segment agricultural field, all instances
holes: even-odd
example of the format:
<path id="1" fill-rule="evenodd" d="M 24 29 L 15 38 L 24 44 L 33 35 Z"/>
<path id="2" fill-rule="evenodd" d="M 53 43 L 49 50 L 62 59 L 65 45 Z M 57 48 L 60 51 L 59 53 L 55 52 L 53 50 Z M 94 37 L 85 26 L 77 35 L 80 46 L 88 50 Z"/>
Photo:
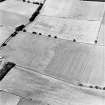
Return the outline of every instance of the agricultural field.
<path id="1" fill-rule="evenodd" d="M 103 2 L 91 2 L 91 0 L 90 1 L 76 0 L 57 0 L 55 1 L 51 0 L 47 0 L 42 10 L 41 16 L 42 15 L 54 17 L 67 18 L 65 19 L 70 18 L 80 20 L 88 20 L 93 21 L 91 20 L 97 21 L 101 21 L 101 20 L 103 17 L 104 12 L 105 8 L 105 3 Z"/>
<path id="2" fill-rule="evenodd" d="M 105 1 L 103 0 L 0 0 L 0 105 L 105 105 Z"/>
<path id="3" fill-rule="evenodd" d="M 21 1 L 15 0 L 7 0 L 4 2 L 0 3 L 0 10 L 5 10 L 5 11 L 14 13 L 25 16 L 29 18 L 38 7 L 39 6 L 31 3 L 27 4 L 27 3 L 22 1 L 22 0 Z"/>
<path id="4" fill-rule="evenodd" d="M 105 56 L 103 57 L 105 50 L 103 46 L 95 46 L 86 44 L 74 43 L 74 42 L 61 39 L 57 39 L 51 38 L 44 36 L 39 36 L 27 33 L 27 34 L 22 32 L 21 33 L 17 35 L 14 39 L 11 39 L 8 43 L 8 45 L 1 50 L 0 51 L 0 56 L 4 56 L 9 61 L 14 62 L 19 65 L 25 67 L 29 68 L 33 70 L 53 76 L 56 78 L 62 79 L 70 83 L 81 82 L 88 83 L 92 84 L 105 86 L 105 80 L 104 76 L 105 74 L 103 64 L 104 66 L 103 62 L 105 58 Z"/>
<path id="5" fill-rule="evenodd" d="M 85 89 L 73 86 L 73 85 L 66 84 L 65 82 L 61 81 L 58 80 L 35 72 L 31 72 L 23 68 L 17 66 L 11 70 L 5 78 L 0 84 L 0 89 L 2 89 L 6 91 L 7 92 L 13 93 L 21 97 L 26 97 L 26 99 L 23 98 L 19 103 L 21 103 L 18 105 L 31 105 L 29 104 L 36 105 L 72 105 L 94 105 L 92 104 L 99 105 L 104 105 L 104 99 L 105 95 L 104 94 L 105 92 L 99 91 L 97 91 L 97 92 L 93 90 Z"/>
<path id="6" fill-rule="evenodd" d="M 20 99 L 18 96 L 11 94 L 7 92 L 0 91 L 0 105 L 17 105 Z"/>

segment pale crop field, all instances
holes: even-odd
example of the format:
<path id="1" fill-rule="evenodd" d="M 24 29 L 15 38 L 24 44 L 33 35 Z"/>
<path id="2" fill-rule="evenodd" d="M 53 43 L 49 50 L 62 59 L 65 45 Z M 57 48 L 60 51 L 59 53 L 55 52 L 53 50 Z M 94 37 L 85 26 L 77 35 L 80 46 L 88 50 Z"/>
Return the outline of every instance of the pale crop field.
<path id="1" fill-rule="evenodd" d="M 34 5 L 30 3 L 30 4 L 25 3 L 21 1 L 13 0 L 6 0 L 5 2 L 1 3 L 0 4 L 0 10 L 5 10 L 9 12 L 16 13 L 20 15 L 23 15 L 29 18 L 29 16 L 30 18 L 33 13 L 34 12 L 35 12 L 38 7 L 38 5 Z"/>
<path id="2" fill-rule="evenodd" d="M 89 1 L 75 0 L 47 0 L 45 3 L 45 4 L 42 10 L 41 15 L 49 16 L 54 17 L 69 18 L 81 20 L 88 20 L 101 21 L 102 17 L 103 19 L 104 9 L 105 11 L 105 6 L 104 2 L 93 2 Z"/>
<path id="3" fill-rule="evenodd" d="M 31 68 L 34 72 L 34 70 L 54 77 L 58 79 L 61 79 L 65 81 L 70 83 L 77 84 L 78 82 L 82 82 L 88 84 L 98 85 L 101 86 L 105 86 L 105 77 L 104 79 L 105 71 L 104 73 L 105 67 L 104 61 L 105 57 L 104 54 L 105 50 L 103 46 L 92 45 L 80 43 L 77 43 L 70 41 L 59 39 L 50 38 L 45 36 L 39 36 L 27 33 L 24 33 L 22 32 L 15 37 L 16 38 L 11 39 L 7 46 L 0 50 L 0 56 L 3 56 L 7 58 L 7 60 L 14 62 L 19 65 L 25 67 Z"/>
<path id="4" fill-rule="evenodd" d="M 3 65 L 7 62 L 12 62 L 16 64 L 3 78 L 0 82 L 0 105 L 105 105 L 105 2 L 97 2 L 77 0 L 7 0 L 0 3 L 0 46 L 5 42 L 4 45 L 7 44 L 6 46 L 0 47 L 0 72 L 2 75 L 4 68 L 3 70 Z M 16 36 L 11 37 L 11 39 L 7 41 L 5 40 L 11 35 L 15 32 Z M 25 26 L 22 30 L 16 28 L 21 25 Z M 34 22 L 30 21 L 30 16 L 34 17 L 35 14 Z M 42 5 L 41 10 L 37 10 L 40 5 Z M 43 5 L 44 1 L 46 3 Z"/>
<path id="5" fill-rule="evenodd" d="M 0 91 L 0 105 L 17 105 L 20 99 L 19 96 L 14 95 L 6 92 Z"/>
<path id="6" fill-rule="evenodd" d="M 22 24 L 24 24 L 28 22 L 28 17 L 20 14 L 14 13 L 10 11 L 11 12 L 7 12 L 6 10 L 0 10 L 0 25 L 6 26 L 10 26 L 14 28 L 13 29 L 18 26 Z"/>
<path id="7" fill-rule="evenodd" d="M 67 84 L 63 82 L 47 76 L 35 72 L 27 71 L 26 69 L 15 66 L 17 67 L 13 68 L 3 80 L 4 81 L 0 82 L 0 89 L 1 89 L 8 92 L 12 93 L 18 96 L 26 97 L 26 99 L 28 99 L 32 98 L 33 101 L 29 100 L 29 101 L 24 99 L 20 101 L 20 104 L 18 105 L 28 105 L 26 104 L 33 105 L 48 105 L 46 104 L 53 105 L 94 105 L 92 104 L 99 105 L 104 105 L 104 96 L 104 92 L 103 92 L 99 91 L 99 93 L 92 90 L 84 89 L 72 86 L 72 85 Z M 18 97 L 14 97 L 15 102 Z M 100 92 L 103 94 L 103 96 L 100 95 Z"/>
<path id="8" fill-rule="evenodd" d="M 39 15 L 37 19 L 36 17 L 36 21 L 35 21 L 31 24 L 26 27 L 27 31 L 30 32 L 34 32 L 34 31 L 43 33 L 44 35 L 48 36 L 49 34 L 54 37 L 55 36 L 59 37 L 60 38 L 68 40 L 73 40 L 74 38 L 77 42 L 90 43 L 94 44 L 94 43 L 97 38 L 99 29 L 100 29 L 101 22 L 99 21 L 92 21 L 75 19 L 67 18 L 58 18 L 54 17 L 46 16 Z"/>

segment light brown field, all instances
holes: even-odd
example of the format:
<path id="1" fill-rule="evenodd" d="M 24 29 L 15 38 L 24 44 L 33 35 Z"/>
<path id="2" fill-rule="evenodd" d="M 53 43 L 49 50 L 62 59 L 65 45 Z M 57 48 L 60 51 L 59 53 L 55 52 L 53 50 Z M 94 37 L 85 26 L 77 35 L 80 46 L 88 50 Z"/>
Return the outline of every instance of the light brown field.
<path id="1" fill-rule="evenodd" d="M 30 3 L 30 4 L 25 3 L 21 1 L 12 0 L 8 0 L 2 3 L 0 3 L 0 10 L 5 10 L 9 12 L 15 13 L 26 16 L 29 18 L 33 13 L 34 12 L 35 12 L 38 7 L 38 5 L 34 5 Z"/>
<path id="2" fill-rule="evenodd" d="M 0 105 L 17 105 L 20 99 L 19 96 L 16 96 L 12 94 L 6 92 L 0 91 Z"/>
<path id="3" fill-rule="evenodd" d="M 75 43 L 70 41 L 59 39 L 49 38 L 45 36 L 38 36 L 27 33 L 27 34 L 22 33 L 22 32 L 19 34 L 9 42 L 7 46 L 3 48 L 0 52 L 0 56 L 4 56 L 8 60 L 14 62 L 18 65 L 32 69 L 33 71 L 37 71 L 44 74 L 52 76 L 58 79 L 61 79 L 69 83 L 77 84 L 79 82 L 83 82 L 83 83 L 96 85 L 105 86 L 105 77 L 104 79 L 105 73 L 105 66 L 104 62 L 105 56 L 104 57 L 105 51 L 105 50 L 104 46 L 91 45 L 85 44 Z"/>
<path id="4" fill-rule="evenodd" d="M 68 19 L 60 18 L 45 16 L 39 16 L 36 20 L 36 21 L 31 24 L 26 28 L 28 32 L 34 32 L 32 31 L 40 32 L 47 36 L 48 34 L 49 36 L 49 34 L 53 36 L 53 37 L 56 36 L 59 38 L 65 39 L 67 40 L 71 40 L 76 39 L 77 42 L 90 43 L 94 44 L 94 41 L 97 39 L 98 33 L 100 26 L 100 21 L 92 21 L 82 20 Z"/>
<path id="5" fill-rule="evenodd" d="M 42 15 L 57 17 L 70 18 L 84 20 L 96 20 L 100 21 L 103 17 L 103 14 L 105 10 L 105 3 L 103 2 L 96 2 L 77 0 L 47 0 L 42 10 L 41 16 Z"/>
<path id="6" fill-rule="evenodd" d="M 12 29 L 15 29 L 15 27 L 19 26 L 19 25 L 28 23 L 28 19 L 27 16 L 21 15 L 16 13 L 8 12 L 4 10 L 0 10 L 0 25 L 6 26 L 10 26 L 14 28 Z"/>
<path id="7" fill-rule="evenodd" d="M 104 101 L 105 95 L 104 97 L 104 92 L 100 91 L 100 90 L 96 92 L 96 91 L 88 89 L 84 89 L 72 86 L 72 85 L 67 84 L 63 82 L 41 74 L 34 72 L 30 72 L 24 69 L 19 67 L 16 67 L 10 71 L 0 84 L 0 89 L 7 91 L 14 94 L 28 98 L 32 98 L 32 101 L 33 99 L 35 105 L 47 105 L 45 104 L 54 105 L 94 105 L 104 105 Z"/>
<path id="8" fill-rule="evenodd" d="M 74 0 L 46 0 L 46 1 L 38 17 L 36 17 L 35 21 L 29 24 L 29 19 L 33 13 L 38 9 L 38 5 L 27 2 L 23 2 L 22 0 L 7 0 L 0 3 L 0 45 L 14 32 L 16 27 L 22 24 L 27 24 L 26 28 L 25 28 L 27 32 L 20 32 L 8 42 L 6 46 L 0 49 L 0 71 L 5 62 L 11 62 L 16 63 L 16 66 L 8 72 L 6 76 L 0 82 L 0 105 L 105 105 L 105 90 L 102 88 L 105 87 L 105 15 L 105 2 L 97 2 Z M 33 2 L 42 2 L 45 0 L 28 0 Z M 101 89 L 90 88 L 88 86 L 97 86 Z M 79 82 L 85 85 L 83 86 L 79 86 Z M 35 31 L 38 34 L 31 34 Z M 48 37 L 49 34 L 52 37 Z M 58 38 L 54 38 L 55 35 Z M 41 33 L 43 35 L 38 35 Z"/>

